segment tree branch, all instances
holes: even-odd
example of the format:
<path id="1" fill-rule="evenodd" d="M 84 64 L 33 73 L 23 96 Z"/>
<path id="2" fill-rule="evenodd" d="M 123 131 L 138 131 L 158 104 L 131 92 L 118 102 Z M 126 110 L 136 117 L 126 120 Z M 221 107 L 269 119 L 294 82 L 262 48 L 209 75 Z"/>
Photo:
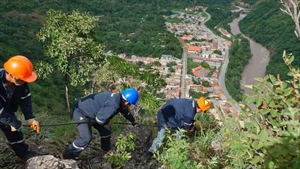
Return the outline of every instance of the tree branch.
<path id="1" fill-rule="evenodd" d="M 295 25 L 295 31 L 297 38 L 300 38 L 300 30 L 299 19 L 300 17 L 299 4 L 298 0 L 280 0 L 280 2 L 283 7 L 284 8 L 280 8 L 281 11 L 289 15 L 292 19 Z"/>

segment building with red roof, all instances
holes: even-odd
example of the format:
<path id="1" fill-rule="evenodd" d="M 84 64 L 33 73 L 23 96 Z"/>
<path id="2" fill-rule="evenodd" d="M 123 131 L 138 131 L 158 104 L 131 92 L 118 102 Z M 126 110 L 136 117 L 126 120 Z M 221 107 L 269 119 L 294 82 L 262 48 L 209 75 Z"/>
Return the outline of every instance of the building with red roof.
<path id="1" fill-rule="evenodd" d="M 199 46 L 189 46 L 188 48 L 188 52 L 191 53 L 200 53 L 201 51 L 201 47 Z"/>

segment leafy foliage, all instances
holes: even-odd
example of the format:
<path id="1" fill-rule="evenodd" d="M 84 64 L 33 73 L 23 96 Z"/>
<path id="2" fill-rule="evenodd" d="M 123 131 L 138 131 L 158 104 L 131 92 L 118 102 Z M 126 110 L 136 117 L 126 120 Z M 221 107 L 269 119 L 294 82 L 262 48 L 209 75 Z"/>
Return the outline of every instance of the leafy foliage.
<path id="1" fill-rule="evenodd" d="M 251 110 L 245 105 L 246 108 L 244 113 L 239 117 L 246 122 L 245 128 L 238 130 L 227 135 L 226 145 L 230 150 L 228 155 L 231 159 L 231 163 L 236 169 L 244 166 L 258 168 L 297 168 L 300 166 L 299 159 L 300 159 L 298 145 L 300 144 L 299 139 L 300 133 L 299 131 L 300 123 L 298 119 L 299 115 L 299 100 L 300 96 L 299 91 L 299 78 L 300 70 L 296 69 L 291 66 L 294 56 L 288 55 L 284 53 L 283 57 L 290 70 L 288 74 L 291 78 L 290 80 L 281 81 L 280 76 L 276 77 L 269 75 L 262 79 L 258 79 L 261 83 L 257 86 L 253 86 L 252 89 L 255 94 L 254 96 L 246 96 L 245 100 L 248 105 L 251 104 L 258 108 L 256 111 Z"/>
<path id="2" fill-rule="evenodd" d="M 44 77 L 56 70 L 62 73 L 64 77 L 66 102 L 70 113 L 71 111 L 69 97 L 69 84 L 74 86 L 83 85 L 91 79 L 92 72 L 94 72 L 100 65 L 104 58 L 102 47 L 96 40 L 94 37 L 94 32 L 99 20 L 86 13 L 81 13 L 77 11 L 73 11 L 72 14 L 66 14 L 61 11 L 49 10 L 47 14 L 46 20 L 43 27 L 37 35 L 37 39 L 45 44 L 46 50 L 45 52 L 47 57 L 51 58 L 53 64 L 49 64 L 41 62 L 36 66 L 42 66 L 37 69 L 37 73 L 42 75 L 39 77 Z"/>
<path id="3" fill-rule="evenodd" d="M 104 86 L 105 90 L 114 83 L 119 91 L 120 91 L 128 87 L 134 87 L 138 89 L 140 94 L 139 103 L 140 106 L 136 108 L 135 112 L 141 112 L 135 115 L 142 116 L 153 116 L 157 109 L 159 108 L 160 104 L 159 98 L 157 98 L 157 94 L 161 88 L 162 88 L 167 84 L 162 78 L 158 71 L 153 69 L 144 70 L 140 70 L 137 65 L 127 62 L 127 61 L 116 56 L 111 56 L 106 59 L 105 64 L 98 69 L 95 73 L 95 77 L 93 81 L 93 87 L 92 91 L 86 91 L 87 95 L 89 92 L 102 91 Z M 140 113 L 145 111 L 147 113 Z M 141 116 L 140 119 L 144 119 Z"/>
<path id="4" fill-rule="evenodd" d="M 292 66 L 294 56 L 284 52 L 283 59 L 290 71 L 287 75 L 291 78 L 287 80 L 281 80 L 279 75 L 276 77 L 272 75 L 268 75 L 264 78 L 257 79 L 260 83 L 252 86 L 253 96 L 244 95 L 244 104 L 241 103 L 242 109 L 242 113 L 237 117 L 230 116 L 221 120 L 222 127 L 218 127 L 216 121 L 208 116 L 198 116 L 194 119 L 200 121 L 201 128 L 200 132 L 196 132 L 192 138 L 186 138 L 180 142 L 175 136 L 168 136 L 162 153 L 156 155 L 158 160 L 164 165 L 169 167 L 174 166 L 179 168 L 188 163 L 193 167 L 204 168 L 299 168 L 300 165 L 299 160 L 299 138 L 300 134 L 299 109 L 300 69 Z M 189 151 L 190 158 L 186 159 L 186 151 Z"/>
<path id="5" fill-rule="evenodd" d="M 107 159 L 107 161 L 117 166 L 118 167 L 123 167 L 127 161 L 131 158 L 131 154 L 127 151 L 134 150 L 135 146 L 135 145 L 134 141 L 136 136 L 133 134 L 129 134 L 125 136 L 121 134 L 118 138 L 116 142 L 116 150 L 109 155 Z"/>
<path id="6" fill-rule="evenodd" d="M 230 58 L 227 69 L 225 81 L 226 87 L 229 92 L 234 99 L 238 101 L 242 101 L 242 92 L 240 86 L 240 82 L 242 78 L 242 74 L 245 67 L 248 63 L 249 59 L 252 57 L 248 40 L 239 35 L 235 38 L 232 47 L 230 50 Z"/>
<path id="7" fill-rule="evenodd" d="M 259 1 L 257 0 L 244 0 L 242 1 L 250 5 L 253 5 L 257 2 Z"/>
<path id="8" fill-rule="evenodd" d="M 70 14 L 75 10 L 80 13 L 88 13 L 99 20 L 91 38 L 98 38 L 102 46 L 106 46 L 106 50 L 111 50 L 121 53 L 134 54 L 142 56 L 148 56 L 159 57 L 163 54 L 170 54 L 179 58 L 181 57 L 181 47 L 176 37 L 165 29 L 165 19 L 161 16 L 167 13 L 164 11 L 170 11 L 175 9 L 182 10 L 186 7 L 191 7 L 197 5 L 209 6 L 209 8 L 227 8 L 233 0 L 204 0 L 196 1 L 192 0 L 182 1 L 176 1 L 164 0 L 156 1 L 144 0 L 120 1 L 90 0 L 92 1 L 78 0 L 75 2 L 51 0 L 45 1 L 41 1 L 29 0 L 25 2 L 20 0 L 9 1 L 5 0 L 0 2 L 0 40 L 0 57 L 4 62 L 10 55 L 22 54 L 28 57 L 32 60 L 39 75 L 40 79 L 31 85 L 34 102 L 34 109 L 38 112 L 45 110 L 58 115 L 66 109 L 63 92 L 65 76 L 58 75 L 58 71 L 54 66 L 54 58 L 45 57 L 42 44 L 36 39 L 36 35 L 40 30 L 47 18 L 47 11 L 60 11 L 65 14 Z M 89 85 L 81 86 L 83 81 L 89 78 L 72 75 L 69 82 L 80 87 L 69 86 L 70 98 L 71 103 L 82 96 L 82 88 L 89 88 Z M 78 66 L 82 67 L 91 66 L 88 64 L 72 64 L 72 66 Z M 224 17 L 218 13 L 212 13 L 213 16 Z M 71 74 L 75 73 L 78 69 L 72 69 Z M 78 70 L 79 73 L 85 74 L 88 72 Z M 60 94 L 56 95 L 49 91 L 54 91 Z M 47 97 L 43 97 L 45 93 L 47 93 Z M 44 90 L 48 92 L 40 92 Z M 53 109 L 51 105 L 55 105 Z M 156 96 L 156 93 L 151 96 Z M 60 23 L 64 22 L 62 19 Z M 49 74 L 51 72 L 55 73 Z"/>
<path id="9" fill-rule="evenodd" d="M 79 85 L 83 85 L 90 80 L 90 74 L 96 70 L 103 59 L 103 53 L 102 46 L 98 43 L 96 41 L 93 36 L 93 32 L 97 26 L 98 20 L 96 17 L 93 17 L 87 13 L 81 13 L 77 11 L 73 11 L 72 14 L 66 14 L 61 11 L 55 11 L 51 10 L 47 12 L 47 17 L 43 27 L 37 35 L 38 40 L 44 43 L 46 48 L 46 55 L 54 60 L 54 68 L 65 74 L 69 76 L 70 84 L 75 86 Z M 51 65 L 48 64 L 47 67 L 48 72 L 41 72 L 45 74 L 52 72 Z"/>
<path id="10" fill-rule="evenodd" d="M 175 133 L 171 134 L 171 130 L 167 130 L 168 135 L 167 133 L 166 139 L 162 153 L 160 154 L 156 151 L 154 155 L 158 162 L 164 165 L 165 167 L 170 168 L 199 168 L 199 167 L 196 161 L 190 159 L 188 155 L 189 155 L 189 147 L 186 139 L 181 139 L 178 137 L 183 131 L 178 131 Z"/>
<path id="11" fill-rule="evenodd" d="M 267 74 L 272 74 L 274 75 L 279 74 L 283 80 L 288 78 L 287 74 L 289 71 L 285 64 L 283 63 L 281 58 L 282 54 L 282 51 L 286 50 L 288 53 L 292 53 L 296 56 L 300 56 L 300 52 L 298 49 L 300 42 L 294 33 L 294 25 L 293 21 L 289 17 L 289 16 L 280 11 L 281 4 L 277 1 L 265 0 L 258 4 L 240 23 L 240 28 L 243 32 L 245 34 L 264 46 L 267 47 L 270 52 L 270 61 L 266 71 Z M 294 66 L 300 65 L 300 61 L 299 57 L 296 57 L 293 63 Z"/>

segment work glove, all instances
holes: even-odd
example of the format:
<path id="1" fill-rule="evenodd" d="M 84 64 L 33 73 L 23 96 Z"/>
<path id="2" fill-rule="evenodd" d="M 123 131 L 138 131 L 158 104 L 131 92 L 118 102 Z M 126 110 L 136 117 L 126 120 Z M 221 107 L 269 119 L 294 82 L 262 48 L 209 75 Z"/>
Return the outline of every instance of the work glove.
<path id="1" fill-rule="evenodd" d="M 138 127 L 138 122 L 134 121 L 133 123 L 132 121 L 132 126 L 137 127 Z"/>
<path id="2" fill-rule="evenodd" d="M 26 121 L 29 123 L 27 124 L 31 127 L 30 128 L 34 130 L 38 133 L 40 132 L 40 129 L 39 122 L 34 119 L 30 119 Z"/>

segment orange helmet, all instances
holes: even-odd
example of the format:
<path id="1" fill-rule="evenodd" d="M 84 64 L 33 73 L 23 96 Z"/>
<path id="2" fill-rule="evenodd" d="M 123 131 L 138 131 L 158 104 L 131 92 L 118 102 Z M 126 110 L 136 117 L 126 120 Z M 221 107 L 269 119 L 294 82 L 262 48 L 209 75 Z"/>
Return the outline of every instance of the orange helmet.
<path id="1" fill-rule="evenodd" d="M 208 102 L 204 97 L 200 97 L 197 101 L 198 107 L 203 111 L 205 111 L 209 109 L 211 105 L 211 102 Z"/>
<path id="2" fill-rule="evenodd" d="M 29 59 L 24 56 L 19 55 L 11 57 L 8 61 L 7 60 L 4 64 L 4 69 L 10 74 L 16 78 L 17 78 L 26 82 L 31 83 L 29 82 L 34 82 L 37 78 L 37 76 L 35 72 L 33 72 L 33 65 Z"/>

